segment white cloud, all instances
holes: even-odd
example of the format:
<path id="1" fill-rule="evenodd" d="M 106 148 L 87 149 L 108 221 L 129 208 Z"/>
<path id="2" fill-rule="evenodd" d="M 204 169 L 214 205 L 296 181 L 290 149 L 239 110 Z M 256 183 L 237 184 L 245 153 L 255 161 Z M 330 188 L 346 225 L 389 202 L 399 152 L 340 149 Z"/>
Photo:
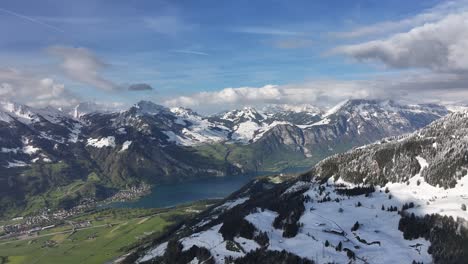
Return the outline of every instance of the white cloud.
<path id="1" fill-rule="evenodd" d="M 172 99 L 166 101 L 165 104 L 173 106 L 178 106 L 180 105 L 190 107 L 208 104 L 215 105 L 223 105 L 228 104 L 233 105 L 249 103 L 256 103 L 260 101 L 265 102 L 272 102 L 280 100 L 282 97 L 282 92 L 276 85 L 267 85 L 259 88 L 251 87 L 230 88 L 226 88 L 219 91 L 211 92 L 202 92 L 189 96 L 183 96 Z"/>
<path id="2" fill-rule="evenodd" d="M 340 46 L 333 51 L 339 53 L 343 53 L 361 61 L 373 60 L 381 62 L 388 66 L 395 68 L 426 68 L 438 71 L 468 71 L 468 37 L 468 12 L 465 13 L 449 15 L 438 21 L 414 28 L 405 33 L 396 34 L 384 40 L 376 40 L 354 45 Z"/>
<path id="3" fill-rule="evenodd" d="M 268 85 L 261 87 L 226 88 L 218 91 L 202 92 L 166 100 L 164 104 L 170 106 L 181 106 L 193 108 L 201 112 L 211 113 L 229 109 L 241 107 L 245 105 L 260 107 L 269 104 L 310 104 L 323 107 L 332 105 L 346 99 L 391 99 L 414 103 L 438 103 L 443 102 L 468 103 L 468 90 L 464 88 L 468 82 L 468 78 L 458 74 L 444 73 L 430 73 L 424 72 L 386 76 L 375 76 L 368 80 L 324 80 L 291 85 Z"/>
<path id="4" fill-rule="evenodd" d="M 433 7 L 423 11 L 423 12 L 414 16 L 395 21 L 386 21 L 370 25 L 361 26 L 347 32 L 340 32 L 332 33 L 333 36 L 344 38 L 355 38 L 373 35 L 380 35 L 393 32 L 397 32 L 415 27 L 420 26 L 426 23 L 431 23 L 439 20 L 450 14 L 462 13 L 463 12 L 468 11 L 468 0 L 459 0 L 457 1 L 446 1 Z"/>
<path id="5" fill-rule="evenodd" d="M 109 91 L 120 88 L 118 85 L 102 76 L 102 72 L 108 65 L 105 63 L 89 50 L 85 48 L 78 48 L 62 46 L 55 46 L 48 49 L 50 53 L 58 57 L 62 60 L 61 67 L 65 74 L 70 78 L 76 81 L 104 90 Z"/>
<path id="6" fill-rule="evenodd" d="M 359 82 L 333 81 L 319 81 L 309 83 L 294 85 L 266 85 L 262 87 L 250 87 L 226 88 L 219 91 L 209 92 L 202 92 L 187 96 L 182 96 L 163 102 L 169 106 L 181 106 L 194 108 L 203 112 L 216 112 L 220 110 L 239 107 L 246 105 L 261 106 L 267 104 L 300 104 L 307 103 L 322 106 L 326 106 L 348 98 L 364 98 L 373 96 L 371 89 L 360 89 L 363 83 Z"/>
<path id="7" fill-rule="evenodd" d="M 41 107 L 49 105 L 58 107 L 71 105 L 77 103 L 78 101 L 77 97 L 68 91 L 63 84 L 57 83 L 54 79 L 46 77 L 41 77 L 31 73 L 22 72 L 16 69 L 0 68 L 0 95 L 2 99 L 16 101 L 28 104 L 28 105 Z"/>

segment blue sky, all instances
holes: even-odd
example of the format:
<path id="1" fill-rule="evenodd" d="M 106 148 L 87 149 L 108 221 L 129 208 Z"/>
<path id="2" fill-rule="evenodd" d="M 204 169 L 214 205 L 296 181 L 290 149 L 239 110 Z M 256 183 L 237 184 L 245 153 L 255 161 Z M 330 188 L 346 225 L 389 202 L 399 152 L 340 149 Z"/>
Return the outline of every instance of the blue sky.
<path id="1" fill-rule="evenodd" d="M 454 13 L 464 15 L 465 1 L 373 1 L 278 1 L 129 1 L 119 0 L 97 1 L 39 1 L 3 0 L 0 5 L 0 81 L 9 85 L 0 89 L 0 95 L 22 101 L 26 100 L 35 80 L 49 80 L 41 90 L 52 94 L 39 100 L 41 104 L 58 105 L 90 100 L 130 104 L 143 98 L 170 105 L 180 104 L 196 108 L 204 108 L 203 95 L 211 100 L 218 100 L 225 88 L 233 88 L 237 96 L 234 101 L 216 102 L 210 107 L 217 110 L 218 106 L 271 103 L 295 103 L 293 99 L 284 99 L 281 93 L 272 99 L 262 100 L 262 92 L 247 100 L 241 98 L 250 96 L 250 90 L 235 90 L 239 87 L 258 88 L 257 93 L 267 85 L 272 84 L 282 88 L 299 87 L 313 93 L 318 85 L 335 87 L 342 85 L 355 87 L 391 76 L 406 77 L 422 73 L 441 74 L 442 70 L 433 68 L 430 61 L 426 65 L 393 65 L 387 56 L 377 56 L 374 50 L 362 57 L 360 51 L 348 49 L 374 41 L 383 41 L 429 23 L 439 23 Z M 127 88 L 133 84 L 145 84 L 153 88 L 131 91 Z M 341 100 L 343 96 L 327 96 L 327 103 Z M 15 85 L 26 91 L 12 95 Z M 321 102 L 321 97 L 313 97 L 310 103 Z M 374 96 L 370 87 L 364 96 Z M 297 103 L 308 103 L 306 99 Z"/>

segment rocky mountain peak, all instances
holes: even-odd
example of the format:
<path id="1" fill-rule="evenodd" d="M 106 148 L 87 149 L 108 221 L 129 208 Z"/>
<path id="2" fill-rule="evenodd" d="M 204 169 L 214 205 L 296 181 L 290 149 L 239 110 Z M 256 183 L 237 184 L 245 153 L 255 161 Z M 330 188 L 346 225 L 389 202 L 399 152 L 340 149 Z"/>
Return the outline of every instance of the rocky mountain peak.
<path id="1" fill-rule="evenodd" d="M 139 113 L 143 114 L 156 115 L 162 112 L 169 112 L 169 110 L 167 107 L 153 103 L 154 102 L 142 100 L 133 106 L 132 108 L 135 108 Z"/>
<path id="2" fill-rule="evenodd" d="M 16 119 L 21 122 L 25 123 L 29 123 L 33 122 L 38 121 L 38 117 L 37 115 L 32 108 L 28 107 L 28 106 L 13 102 L 7 101 L 2 101 L 4 102 L 0 102 L 0 118 L 2 121 L 9 122 L 13 120 L 14 119 Z"/>
<path id="3" fill-rule="evenodd" d="M 189 108 L 179 107 L 172 107 L 174 108 L 170 108 L 170 111 L 176 115 L 182 117 L 199 116 L 200 116 L 198 113 Z"/>
<path id="4" fill-rule="evenodd" d="M 253 107 L 248 107 L 246 106 L 241 109 L 237 109 L 229 111 L 223 114 L 221 118 L 235 123 L 248 121 L 252 121 L 257 123 L 260 122 L 265 119 L 265 117 Z"/>
<path id="5" fill-rule="evenodd" d="M 308 104 L 293 105 L 287 104 L 277 104 L 273 105 L 269 105 L 265 107 L 264 106 L 263 112 L 267 114 L 275 114 L 284 112 L 299 113 L 303 113 L 311 115 L 319 115 L 323 112 L 322 111 L 321 109 L 315 106 Z"/>

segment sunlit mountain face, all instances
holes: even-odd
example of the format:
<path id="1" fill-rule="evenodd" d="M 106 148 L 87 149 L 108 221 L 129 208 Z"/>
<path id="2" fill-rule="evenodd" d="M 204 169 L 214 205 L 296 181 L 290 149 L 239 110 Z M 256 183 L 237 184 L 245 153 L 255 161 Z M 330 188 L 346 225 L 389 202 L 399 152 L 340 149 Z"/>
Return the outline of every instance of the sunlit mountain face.
<path id="1" fill-rule="evenodd" d="M 362 1 L 177 1 L 58 1 L 3 0 L 0 4 L 0 222 L 0 264 L 5 263 L 234 263 L 466 263 L 468 258 L 467 171 L 466 137 L 468 102 L 468 1 Z"/>

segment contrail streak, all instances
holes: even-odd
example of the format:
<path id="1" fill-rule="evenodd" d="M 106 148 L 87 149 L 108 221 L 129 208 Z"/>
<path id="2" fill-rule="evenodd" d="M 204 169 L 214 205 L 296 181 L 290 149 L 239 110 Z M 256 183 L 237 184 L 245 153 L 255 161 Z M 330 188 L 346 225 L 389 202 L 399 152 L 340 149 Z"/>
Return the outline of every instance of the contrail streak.
<path id="1" fill-rule="evenodd" d="M 207 56 L 210 55 L 204 52 L 197 51 L 187 50 L 171 50 L 171 52 L 180 53 L 189 54 L 200 55 Z"/>
<path id="2" fill-rule="evenodd" d="M 34 18 L 23 15 L 3 8 L 0 8 L 0 11 L 7 14 L 14 16 L 21 19 L 26 20 L 33 23 L 46 27 L 60 33 L 66 33 L 63 30 L 54 26 L 41 21 Z"/>

